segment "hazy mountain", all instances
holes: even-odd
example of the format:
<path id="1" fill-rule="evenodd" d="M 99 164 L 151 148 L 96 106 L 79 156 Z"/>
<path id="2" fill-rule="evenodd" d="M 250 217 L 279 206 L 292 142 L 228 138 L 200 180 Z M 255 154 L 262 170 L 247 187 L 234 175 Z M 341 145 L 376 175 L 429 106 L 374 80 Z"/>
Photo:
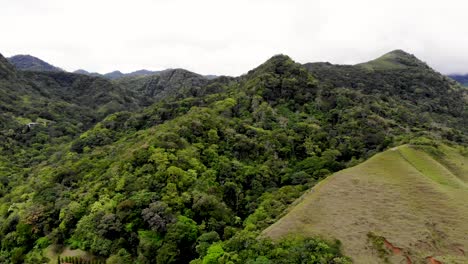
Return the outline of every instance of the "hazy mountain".
<path id="1" fill-rule="evenodd" d="M 117 70 L 118 71 L 115 71 L 103 74 L 103 77 L 107 78 L 113 80 L 111 79 L 116 79 L 121 78 L 125 76 L 126 75 L 121 72 Z"/>
<path id="2" fill-rule="evenodd" d="M 144 70 L 140 70 L 125 74 L 126 77 L 139 76 L 151 75 L 161 72 L 159 71 L 151 71 L 143 69 Z"/>
<path id="3" fill-rule="evenodd" d="M 210 79 L 214 79 L 220 77 L 217 75 L 204 75 L 205 78 Z"/>
<path id="4" fill-rule="evenodd" d="M 129 73 L 123 73 L 119 71 L 115 71 L 108 73 L 102 74 L 94 72 L 92 72 L 92 73 L 82 69 L 81 69 L 74 71 L 74 73 L 92 76 L 100 76 L 109 79 L 117 79 L 125 77 L 130 77 L 143 76 L 155 74 L 159 72 L 159 71 L 140 70 Z"/>
<path id="5" fill-rule="evenodd" d="M 85 70 L 81 69 L 75 71 L 72 73 L 85 75 L 99 77 L 104 77 L 100 74 L 95 72 L 89 72 Z"/>
<path id="6" fill-rule="evenodd" d="M 448 75 L 448 77 L 449 77 L 460 83 L 465 86 L 468 86 L 468 74 L 464 75 L 457 75 L 453 74 L 455 75 Z"/>
<path id="7" fill-rule="evenodd" d="M 27 71 L 45 71 L 60 72 L 65 71 L 60 68 L 54 66 L 36 57 L 29 55 L 16 55 L 9 58 L 8 59 L 9 62 L 14 65 L 17 69 Z M 128 73 L 123 73 L 117 70 L 112 72 L 102 74 L 95 72 L 89 72 L 83 69 L 78 69 L 72 73 L 97 77 L 103 77 L 112 80 L 119 79 L 125 77 L 130 77 L 147 76 L 157 74 L 163 71 L 152 71 L 144 69 Z M 206 78 L 209 79 L 213 79 L 218 76 L 212 75 L 207 75 Z"/>
<path id="8" fill-rule="evenodd" d="M 48 63 L 38 58 L 34 57 L 30 55 L 16 55 L 9 58 L 8 59 L 10 63 L 14 65 L 17 69 L 27 71 L 45 71 L 58 72 L 63 71 L 63 70 Z"/>

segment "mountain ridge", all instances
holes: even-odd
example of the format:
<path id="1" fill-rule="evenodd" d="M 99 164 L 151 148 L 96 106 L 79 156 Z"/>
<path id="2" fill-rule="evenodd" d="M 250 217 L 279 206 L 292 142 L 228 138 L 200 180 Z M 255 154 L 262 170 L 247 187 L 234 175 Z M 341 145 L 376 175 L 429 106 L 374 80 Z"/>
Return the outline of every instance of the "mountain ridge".
<path id="1" fill-rule="evenodd" d="M 8 59 L 10 63 L 14 65 L 17 69 L 27 71 L 47 71 L 58 72 L 63 71 L 63 70 L 48 63 L 36 57 L 29 55 L 17 55 L 13 56 L 8 58 Z"/>

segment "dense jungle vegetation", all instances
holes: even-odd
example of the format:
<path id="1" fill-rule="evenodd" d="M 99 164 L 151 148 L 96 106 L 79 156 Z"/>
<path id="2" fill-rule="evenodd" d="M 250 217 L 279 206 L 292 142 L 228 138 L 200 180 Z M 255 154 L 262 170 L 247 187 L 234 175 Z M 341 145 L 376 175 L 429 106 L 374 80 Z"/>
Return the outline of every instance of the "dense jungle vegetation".
<path id="1" fill-rule="evenodd" d="M 0 263 L 48 263 L 48 251 L 59 254 L 63 248 L 80 249 L 88 252 L 93 260 L 110 263 L 350 263 L 350 259 L 340 254 L 340 241 L 324 241 L 319 238 L 290 237 L 275 241 L 259 236 L 260 232 L 277 220 L 288 206 L 312 186 L 331 173 L 357 164 L 385 149 L 405 143 L 437 140 L 466 146 L 468 133 L 467 89 L 434 71 L 411 55 L 400 51 L 395 51 L 367 64 L 340 66 L 323 63 L 301 65 L 282 55 L 275 56 L 255 69 L 237 78 L 221 77 L 210 80 L 183 70 L 164 71 L 156 75 L 124 78 L 115 81 L 64 72 L 47 72 L 17 71 L 2 56 L 0 65 Z"/>

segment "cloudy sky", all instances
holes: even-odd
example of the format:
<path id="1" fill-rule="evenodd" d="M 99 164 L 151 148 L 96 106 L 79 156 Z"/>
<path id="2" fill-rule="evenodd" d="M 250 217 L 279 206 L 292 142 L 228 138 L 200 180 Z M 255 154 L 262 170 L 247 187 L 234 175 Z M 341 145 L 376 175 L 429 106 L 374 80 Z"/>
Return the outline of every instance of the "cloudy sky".
<path id="1" fill-rule="evenodd" d="M 327 61 L 342 64 L 351 64 L 367 61 L 394 49 L 403 49 L 415 55 L 442 73 L 457 73 L 468 72 L 468 35 L 467 18 L 468 2 L 463 0 L 425 1 L 393 0 L 389 1 L 369 0 L 230 0 L 134 0 L 130 1 L 110 0 L 0 0 L 1 11 L 0 20 L 0 52 L 5 56 L 20 54 L 31 54 L 70 71 L 82 68 L 90 71 L 107 72 L 118 69 L 127 72 L 143 68 L 154 70 L 182 67 L 202 74 L 241 75 L 276 54 L 286 54 L 299 62 Z"/>

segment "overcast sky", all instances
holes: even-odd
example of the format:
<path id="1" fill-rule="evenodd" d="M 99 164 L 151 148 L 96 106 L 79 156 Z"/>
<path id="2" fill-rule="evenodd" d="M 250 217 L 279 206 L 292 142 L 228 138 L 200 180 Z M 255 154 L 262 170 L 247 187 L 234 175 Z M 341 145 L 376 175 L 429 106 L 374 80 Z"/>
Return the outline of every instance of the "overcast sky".
<path id="1" fill-rule="evenodd" d="M 185 68 L 202 74 L 239 75 L 257 66 L 275 54 L 285 54 L 302 63 L 320 61 L 327 61 L 339 64 L 352 64 L 367 61 L 394 49 L 403 49 L 415 55 L 442 73 L 457 73 L 468 72 L 468 1 L 461 0 L 427 1 L 393 0 L 389 1 L 369 0 L 316 0 L 303 1 L 285 0 L 185 0 L 133 0 L 129 1 L 105 0 L 0 0 L 0 52 L 5 56 L 20 54 L 31 54 L 69 71 L 81 68 L 102 73 L 118 69 L 125 72 L 141 69 L 159 70 L 167 68 Z"/>

